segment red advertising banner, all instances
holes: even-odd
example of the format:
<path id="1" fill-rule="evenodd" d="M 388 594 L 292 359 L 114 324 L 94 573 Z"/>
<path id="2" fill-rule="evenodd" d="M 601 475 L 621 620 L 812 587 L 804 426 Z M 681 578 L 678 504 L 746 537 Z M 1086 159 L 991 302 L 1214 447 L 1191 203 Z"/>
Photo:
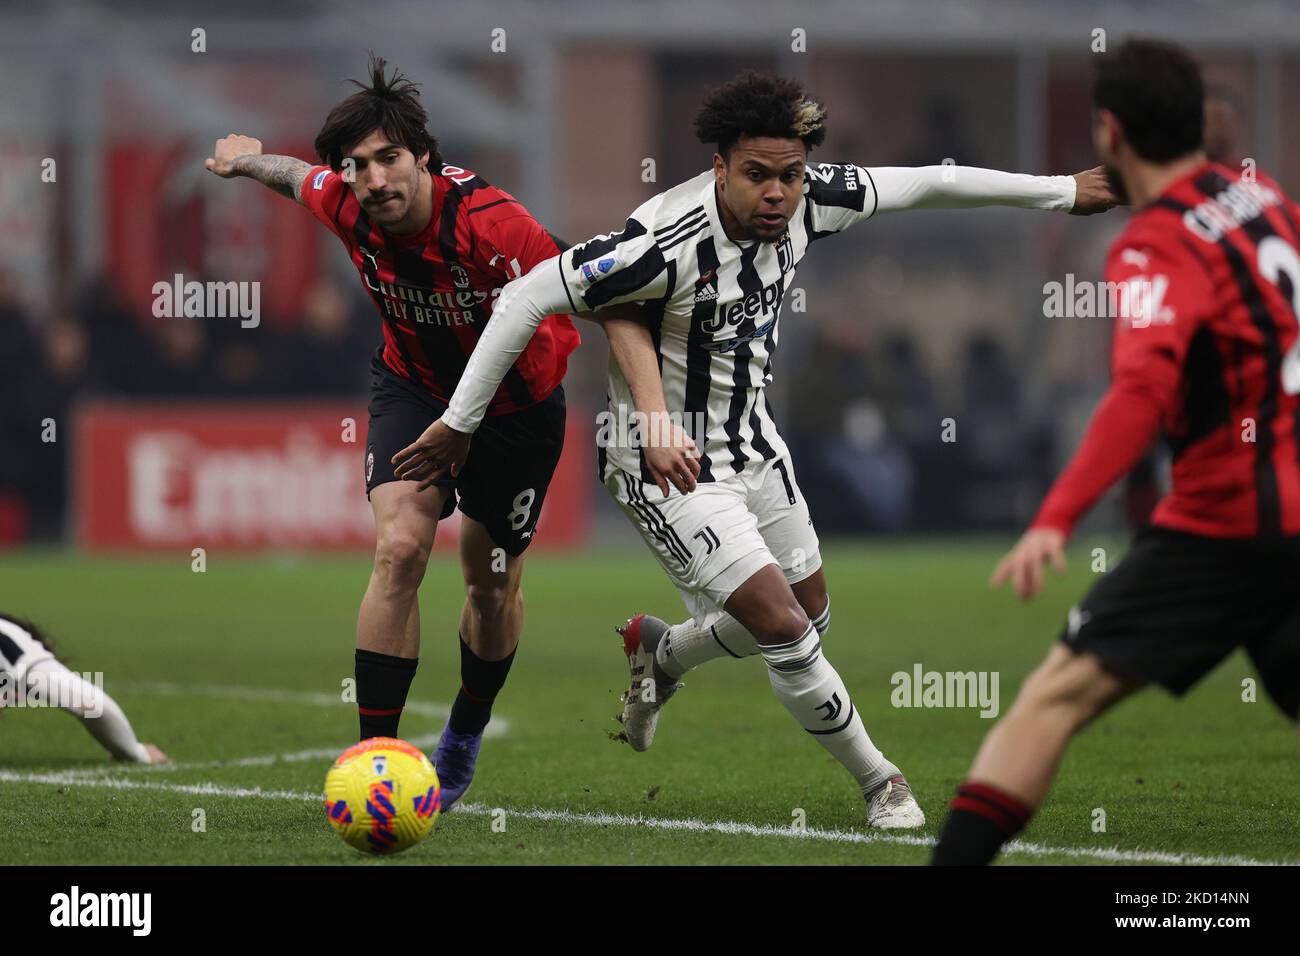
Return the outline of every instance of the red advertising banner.
<path id="1" fill-rule="evenodd" d="M 78 410 L 71 482 L 77 541 L 88 549 L 170 550 L 175 548 L 330 550 L 374 548 L 374 522 L 364 488 L 363 465 L 367 416 L 363 405 L 333 402 L 182 403 L 89 403 Z M 591 435 L 579 423 L 587 419 L 571 410 L 565 449 L 547 495 L 535 539 L 535 548 L 574 548 L 585 542 L 589 528 L 591 484 Z M 439 526 L 436 548 L 455 547 L 460 512 Z"/>

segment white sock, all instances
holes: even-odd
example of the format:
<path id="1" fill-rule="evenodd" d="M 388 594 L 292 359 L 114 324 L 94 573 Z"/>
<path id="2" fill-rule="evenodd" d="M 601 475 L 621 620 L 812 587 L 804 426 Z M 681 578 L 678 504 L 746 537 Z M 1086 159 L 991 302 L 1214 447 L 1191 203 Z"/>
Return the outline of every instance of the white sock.
<path id="1" fill-rule="evenodd" d="M 691 619 L 672 626 L 659 643 L 656 653 L 656 664 L 671 678 L 678 679 L 691 670 L 707 661 L 723 657 L 740 658 L 759 654 L 759 647 L 755 638 L 732 616 L 725 614 L 710 626 L 702 628 Z M 828 630 L 830 617 L 829 597 L 824 610 L 812 622 L 820 638 Z"/>
<path id="2" fill-rule="evenodd" d="M 820 639 L 811 623 L 802 636 L 790 644 L 762 647 L 761 652 L 767 664 L 772 687 L 777 696 L 804 729 L 813 734 L 818 742 L 853 775 L 864 795 L 900 772 L 872 743 L 840 677 L 821 652 Z"/>

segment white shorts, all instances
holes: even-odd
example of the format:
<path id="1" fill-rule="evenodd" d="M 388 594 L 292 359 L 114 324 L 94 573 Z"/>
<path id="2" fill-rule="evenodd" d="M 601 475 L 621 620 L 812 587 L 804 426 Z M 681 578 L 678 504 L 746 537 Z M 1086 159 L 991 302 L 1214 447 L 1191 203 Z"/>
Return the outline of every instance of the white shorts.
<path id="1" fill-rule="evenodd" d="M 724 613 L 722 606 L 737 588 L 766 565 L 778 564 L 790 585 L 805 579 L 821 568 L 819 542 L 788 457 L 762 461 L 744 471 L 713 482 L 701 483 L 687 496 L 672 488 L 666 498 L 655 485 L 613 468 L 605 486 L 639 532 L 677 588 L 696 623 L 706 628 Z"/>

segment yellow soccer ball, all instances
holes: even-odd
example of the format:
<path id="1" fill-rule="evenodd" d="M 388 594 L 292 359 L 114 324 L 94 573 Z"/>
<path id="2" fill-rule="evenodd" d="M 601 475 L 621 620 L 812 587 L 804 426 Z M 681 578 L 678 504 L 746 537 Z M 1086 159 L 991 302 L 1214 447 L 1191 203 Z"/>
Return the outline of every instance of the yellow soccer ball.
<path id="1" fill-rule="evenodd" d="M 440 786 L 434 766 L 421 750 L 400 739 L 376 736 L 347 748 L 328 771 L 325 783 L 325 808 L 330 825 L 351 846 L 362 852 L 387 855 L 404 850 L 420 842 L 433 828 L 441 808 Z"/>

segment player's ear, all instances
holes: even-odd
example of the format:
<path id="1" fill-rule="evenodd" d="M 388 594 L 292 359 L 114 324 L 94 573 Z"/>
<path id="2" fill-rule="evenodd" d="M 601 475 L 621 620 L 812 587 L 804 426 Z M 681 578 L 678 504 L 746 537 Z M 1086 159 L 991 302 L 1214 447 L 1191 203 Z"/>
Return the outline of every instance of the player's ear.
<path id="1" fill-rule="evenodd" d="M 423 169 L 427 168 L 428 162 L 431 154 L 426 150 L 416 158 L 416 162 L 415 164 L 417 169 Z"/>
<path id="2" fill-rule="evenodd" d="M 724 188 L 727 174 L 727 163 L 724 157 L 719 153 L 714 152 L 713 161 L 713 167 L 715 174 L 715 182 L 719 188 Z"/>

